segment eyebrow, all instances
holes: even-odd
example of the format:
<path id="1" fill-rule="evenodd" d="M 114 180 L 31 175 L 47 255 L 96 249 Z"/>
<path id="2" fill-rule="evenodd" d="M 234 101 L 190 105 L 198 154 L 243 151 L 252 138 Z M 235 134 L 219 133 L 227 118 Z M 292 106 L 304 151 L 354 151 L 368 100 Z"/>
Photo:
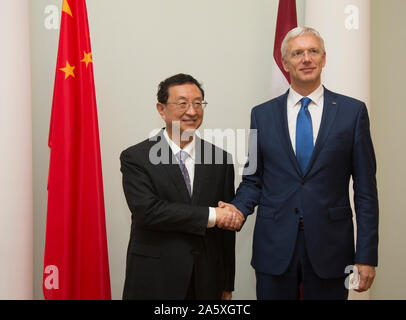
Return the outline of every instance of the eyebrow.
<path id="1" fill-rule="evenodd" d="M 182 96 L 181 96 L 176 99 L 178 100 L 183 100 L 181 99 L 186 100 L 187 100 L 187 98 Z M 203 100 L 203 98 L 201 97 L 197 97 L 199 98 L 195 98 L 193 101 L 199 100 Z"/>
<path id="2" fill-rule="evenodd" d="M 322 50 L 316 47 L 311 47 L 313 48 L 301 49 L 297 49 L 292 51 L 294 52 L 308 50 Z"/>

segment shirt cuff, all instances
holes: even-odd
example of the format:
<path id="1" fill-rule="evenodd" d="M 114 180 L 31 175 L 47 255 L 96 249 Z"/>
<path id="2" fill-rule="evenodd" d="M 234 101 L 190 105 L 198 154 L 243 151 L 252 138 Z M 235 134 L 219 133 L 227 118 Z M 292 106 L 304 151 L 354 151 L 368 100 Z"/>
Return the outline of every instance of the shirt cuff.
<path id="1" fill-rule="evenodd" d="M 216 222 L 216 213 L 215 208 L 211 207 L 209 207 L 209 217 L 208 221 L 207 228 L 213 228 L 215 226 Z"/>

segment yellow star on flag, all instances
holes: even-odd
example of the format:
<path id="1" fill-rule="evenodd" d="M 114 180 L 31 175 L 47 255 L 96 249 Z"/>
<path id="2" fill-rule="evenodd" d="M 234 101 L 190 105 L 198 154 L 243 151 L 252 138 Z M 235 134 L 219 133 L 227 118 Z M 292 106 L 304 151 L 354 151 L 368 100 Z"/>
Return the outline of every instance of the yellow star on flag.
<path id="1" fill-rule="evenodd" d="M 68 14 L 72 17 L 73 17 L 70 7 L 67 1 L 68 0 L 63 0 L 63 4 L 62 11 Z"/>
<path id="2" fill-rule="evenodd" d="M 75 69 L 75 66 L 71 66 L 67 60 L 66 62 L 66 66 L 63 68 L 58 69 L 64 72 L 65 72 L 65 80 L 70 76 L 75 77 L 73 70 Z"/>
<path id="3" fill-rule="evenodd" d="M 84 52 L 84 57 L 81 61 L 81 62 L 85 62 L 86 64 L 86 69 L 88 66 L 88 64 L 93 62 L 92 59 L 92 54 L 91 52 L 87 53 L 84 50 L 83 54 Z"/>

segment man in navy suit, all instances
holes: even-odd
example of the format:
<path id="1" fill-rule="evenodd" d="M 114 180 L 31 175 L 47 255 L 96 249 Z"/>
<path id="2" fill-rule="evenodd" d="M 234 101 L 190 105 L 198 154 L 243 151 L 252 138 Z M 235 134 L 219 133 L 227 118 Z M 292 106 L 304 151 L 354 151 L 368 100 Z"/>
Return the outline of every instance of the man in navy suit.
<path id="1" fill-rule="evenodd" d="M 251 129 L 257 130 L 257 139 L 250 147 L 249 161 L 258 160 L 255 174 L 245 174 L 234 199 L 228 206 L 233 205 L 247 217 L 258 206 L 253 243 L 253 254 L 251 263 L 255 270 L 257 279 L 257 299 L 298 299 L 300 283 L 303 299 L 348 299 L 348 288 L 345 284 L 348 270 L 355 264 L 359 272 L 360 280 L 357 291 L 364 291 L 369 289 L 373 281 L 377 264 L 378 230 L 378 209 L 375 156 L 370 134 L 368 113 L 364 102 L 326 90 L 321 83 L 321 72 L 326 63 L 325 43 L 316 30 L 309 28 L 295 28 L 287 34 L 282 45 L 283 65 L 291 79 L 291 88 L 284 95 L 253 108 L 251 115 Z M 349 194 L 350 176 L 353 180 L 354 198 L 357 228 L 356 248 L 354 246 L 354 229 Z"/>

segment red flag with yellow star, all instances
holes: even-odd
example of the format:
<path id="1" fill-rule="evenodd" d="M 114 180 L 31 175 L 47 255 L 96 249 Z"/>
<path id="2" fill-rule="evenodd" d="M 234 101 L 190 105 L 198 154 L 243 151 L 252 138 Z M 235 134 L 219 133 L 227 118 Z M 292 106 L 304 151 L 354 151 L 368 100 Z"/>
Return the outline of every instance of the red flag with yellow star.
<path id="1" fill-rule="evenodd" d="M 49 137 L 50 157 L 48 184 L 48 201 L 43 281 L 43 291 L 45 299 L 111 299 L 103 190 L 102 173 L 93 69 L 86 5 L 85 0 L 63 0 L 60 34 Z"/>

